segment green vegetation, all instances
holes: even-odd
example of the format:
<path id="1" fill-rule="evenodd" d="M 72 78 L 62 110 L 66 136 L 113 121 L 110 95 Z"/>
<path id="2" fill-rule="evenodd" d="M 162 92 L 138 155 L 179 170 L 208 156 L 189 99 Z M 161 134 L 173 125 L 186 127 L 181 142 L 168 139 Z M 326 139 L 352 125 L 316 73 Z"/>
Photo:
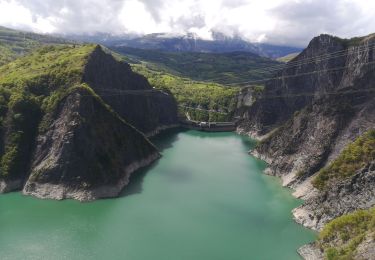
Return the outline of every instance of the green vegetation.
<path id="1" fill-rule="evenodd" d="M 319 236 L 318 244 L 321 249 L 324 250 L 325 258 L 329 260 L 339 260 L 354 259 L 357 247 L 363 240 L 367 236 L 371 236 L 375 238 L 375 208 L 367 210 L 359 210 L 351 214 L 345 215 L 333 220 L 326 225 Z"/>
<path id="2" fill-rule="evenodd" d="M 10 96 L 8 106 L 8 116 L 4 122 L 4 126 L 8 129 L 8 136 L 4 152 L 0 162 L 0 176 L 6 177 L 12 174 L 13 177 L 22 173 L 23 168 L 27 162 L 28 157 L 33 142 L 29 141 L 34 139 L 36 132 L 36 128 L 40 118 L 40 110 L 36 99 L 27 93 L 26 92 L 20 93 L 15 92 Z"/>
<path id="3" fill-rule="evenodd" d="M 132 67 L 134 71 L 145 76 L 149 81 L 152 86 L 158 89 L 172 93 L 176 99 L 179 106 L 180 115 L 184 117 L 188 113 L 192 120 L 205 121 L 226 121 L 231 120 L 232 114 L 236 105 L 236 99 L 239 89 L 232 87 L 225 87 L 219 84 L 193 81 L 190 79 L 176 76 L 163 72 L 152 70 L 141 64 L 133 64 Z"/>
<path id="4" fill-rule="evenodd" d="M 369 163 L 375 159 L 375 130 L 371 130 L 360 137 L 354 142 L 346 147 L 339 157 L 335 160 L 328 166 L 320 170 L 318 174 L 312 182 L 315 187 L 322 190 L 328 187 L 331 182 L 338 179 L 343 179 L 348 178 L 354 175 L 356 171 L 364 167 Z"/>
<path id="5" fill-rule="evenodd" d="M 196 81 L 187 77 L 183 77 L 167 72 L 162 68 L 155 65 L 149 67 L 149 63 L 138 61 L 107 49 L 103 49 L 110 53 L 118 60 L 130 63 L 133 71 L 146 77 L 151 85 L 157 89 L 171 93 L 175 98 L 179 106 L 179 114 L 184 119 L 188 114 L 191 120 L 216 122 L 231 121 L 233 117 L 233 113 L 236 107 L 237 101 L 237 95 L 240 90 L 238 87 L 230 87 L 220 84 L 212 82 Z M 264 86 L 258 85 L 254 87 L 254 93 L 260 93 L 264 91 Z"/>
<path id="6" fill-rule="evenodd" d="M 1 67 L 0 68 L 0 85 L 5 87 L 12 88 L 16 87 L 21 88 L 25 88 L 30 92 L 37 95 L 41 95 L 46 94 L 50 91 L 60 86 L 68 86 L 80 81 L 83 72 L 83 68 L 88 56 L 94 49 L 96 45 L 73 46 L 66 45 L 62 46 L 49 46 L 39 49 L 31 54 Z"/>
<path id="7" fill-rule="evenodd" d="M 142 63 L 152 70 L 157 70 L 182 77 L 187 77 L 195 80 L 215 82 L 221 84 L 229 84 L 263 79 L 272 76 L 270 72 L 261 70 L 267 67 L 281 64 L 279 62 L 250 53 L 246 52 L 220 53 L 189 53 L 179 52 L 173 53 L 154 50 L 148 50 L 125 47 L 115 47 L 114 50 L 126 56 L 129 63 Z"/>
<path id="8" fill-rule="evenodd" d="M 66 45 L 62 46 L 48 46 L 37 50 L 30 55 L 20 58 L 15 61 L 0 67 L 0 128 L 2 133 L 4 146 L 1 152 L 0 169 L 0 177 L 5 178 L 12 178 L 19 177 L 24 174 L 31 155 L 31 150 L 39 127 L 39 131 L 43 131 L 49 124 L 49 120 L 54 109 L 61 99 L 77 87 L 74 86 L 80 85 L 84 66 L 91 52 L 95 50 L 95 45 L 71 46 Z"/>
<path id="9" fill-rule="evenodd" d="M 278 58 L 277 61 L 281 62 L 286 63 L 290 61 L 299 55 L 299 53 L 293 53 L 289 54 L 285 56 Z"/>
<path id="10" fill-rule="evenodd" d="M 192 120 L 203 121 L 231 121 L 233 117 L 233 113 L 236 107 L 237 99 L 237 95 L 240 90 L 238 85 L 230 87 L 225 85 L 235 82 L 241 82 L 259 79 L 269 76 L 267 73 L 255 70 L 263 67 L 281 64 L 278 62 L 249 53 L 242 52 L 226 53 L 175 53 L 152 50 L 137 49 L 126 47 L 116 47 L 112 55 L 119 59 L 127 62 L 131 64 L 134 71 L 146 77 L 152 86 L 158 89 L 171 92 L 178 102 L 180 115 L 183 117 L 189 116 Z M 264 86 L 258 85 L 253 87 L 254 94 L 259 95 L 263 92 Z"/>
<path id="11" fill-rule="evenodd" d="M 67 44 L 68 41 L 61 39 L 45 35 L 36 34 L 32 33 L 13 30 L 0 26 L 0 66 L 9 62 L 19 57 L 29 53 L 34 50 L 44 45 L 49 44 Z"/>
<path id="12" fill-rule="evenodd" d="M 341 38 L 334 36 L 334 39 L 339 42 L 342 43 L 345 48 L 347 48 L 360 45 L 361 44 L 363 44 L 366 39 L 373 38 L 375 35 L 375 34 L 371 34 L 366 36 L 361 37 L 357 37 L 349 38 L 350 39 Z"/>

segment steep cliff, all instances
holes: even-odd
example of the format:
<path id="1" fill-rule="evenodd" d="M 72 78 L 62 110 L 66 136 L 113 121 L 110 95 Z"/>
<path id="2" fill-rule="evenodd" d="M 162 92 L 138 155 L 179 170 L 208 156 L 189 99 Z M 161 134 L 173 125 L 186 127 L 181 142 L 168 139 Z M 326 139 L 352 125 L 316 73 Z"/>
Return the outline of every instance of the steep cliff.
<path id="1" fill-rule="evenodd" d="M 333 100 L 350 91 L 349 96 L 359 90 L 362 92 L 359 95 L 367 97 L 366 91 L 373 93 L 373 86 L 370 84 L 374 77 L 373 71 L 374 67 L 374 54 L 373 49 L 375 41 L 375 37 L 371 36 L 350 40 L 345 40 L 335 37 L 327 35 L 322 35 L 313 39 L 305 50 L 294 59 L 288 63 L 285 68 L 276 73 L 273 80 L 266 82 L 263 94 L 255 104 L 241 111 L 240 115 L 245 118 L 250 119 L 244 121 L 241 126 L 246 132 L 253 132 L 259 135 L 264 134 L 283 124 L 292 117 L 295 112 L 300 110 L 316 101 L 327 99 Z"/>
<path id="2" fill-rule="evenodd" d="M 0 153 L 1 157 L 0 170 L 0 193 L 23 189 L 24 193 L 40 197 L 57 199 L 72 198 L 85 201 L 99 198 L 116 196 L 128 182 L 129 176 L 137 169 L 147 165 L 159 157 L 158 151 L 141 132 L 131 125 L 130 121 L 145 131 L 156 131 L 165 125 L 175 123 L 176 113 L 176 104 L 171 96 L 161 92 L 153 90 L 143 77 L 132 72 L 128 65 L 117 61 L 109 55 L 104 53 L 99 46 L 91 45 L 73 46 L 52 46 L 40 49 L 28 56 L 19 59 L 0 68 Z M 131 90 L 138 94 L 138 103 L 121 98 L 125 96 L 131 100 L 128 93 L 119 93 L 120 90 Z M 118 103 L 112 103 L 110 98 L 119 95 Z M 112 90 L 108 96 L 106 90 Z"/>
<path id="3" fill-rule="evenodd" d="M 247 108 L 241 107 L 239 111 L 244 119 L 240 126 L 243 131 L 260 136 L 269 134 L 258 146 L 254 153 L 266 159 L 270 164 L 269 172 L 284 177 L 286 184 L 292 184 L 296 178 L 302 180 L 312 175 L 328 162 L 336 157 L 346 145 L 375 125 L 375 91 L 373 82 L 375 82 L 373 45 L 375 44 L 375 37 L 367 37 L 353 42 L 326 35 L 313 39 L 307 48 L 283 70 L 277 73 L 277 78 L 268 82 L 261 96 Z M 341 51 L 335 55 L 327 53 Z"/>
<path id="4" fill-rule="evenodd" d="M 313 39 L 305 50 L 276 74 L 275 79 L 268 81 L 262 94 L 249 106 L 242 106 L 237 112 L 243 119 L 238 130 L 261 139 L 253 154 L 265 160 L 270 164 L 265 173 L 281 177 L 284 185 L 295 188 L 295 196 L 305 199 L 304 205 L 293 211 L 296 221 L 308 227 L 321 230 L 328 221 L 359 209 L 365 209 L 375 205 L 374 175 L 374 154 L 368 157 L 361 165 L 351 166 L 351 175 L 344 178 L 335 178 L 330 181 L 328 189 L 320 189 L 315 180 L 322 177 L 322 171 L 344 156 L 349 163 L 349 158 L 345 156 L 345 152 L 354 140 L 367 138 L 375 127 L 375 39 L 374 35 L 346 40 L 327 35 L 322 35 Z"/>
<path id="5" fill-rule="evenodd" d="M 73 91 L 60 101 L 56 108 L 51 112 L 52 120 L 48 128 L 39 134 L 35 151 L 32 158 L 31 173 L 23 189 L 24 194 L 30 194 L 39 197 L 57 199 L 72 198 L 80 200 L 91 200 L 99 198 L 117 196 L 124 186 L 128 183 L 130 174 L 137 169 L 147 165 L 159 157 L 157 150 L 142 134 L 123 120 L 114 112 L 109 110 L 100 98 L 96 96 L 88 89 L 80 87 Z"/>
<path id="6" fill-rule="evenodd" d="M 316 191 L 314 195 L 310 196 L 306 199 L 305 204 L 294 210 L 294 214 L 297 221 L 306 226 L 311 228 L 320 229 L 329 221 L 344 214 L 360 209 L 366 209 L 375 206 L 375 130 L 371 130 L 346 147 L 338 157 L 323 168 L 312 178 L 312 183 Z"/>
<path id="7" fill-rule="evenodd" d="M 90 85 L 98 95 L 118 113 L 122 117 L 137 128 L 148 135 L 156 134 L 161 127 L 173 126 L 178 123 L 177 114 L 177 106 L 173 97 L 166 92 L 154 90 L 143 76 L 133 73 L 129 65 L 125 63 L 116 61 L 110 54 L 103 52 L 101 48 L 97 47 L 90 55 L 86 64 L 82 80 Z"/>

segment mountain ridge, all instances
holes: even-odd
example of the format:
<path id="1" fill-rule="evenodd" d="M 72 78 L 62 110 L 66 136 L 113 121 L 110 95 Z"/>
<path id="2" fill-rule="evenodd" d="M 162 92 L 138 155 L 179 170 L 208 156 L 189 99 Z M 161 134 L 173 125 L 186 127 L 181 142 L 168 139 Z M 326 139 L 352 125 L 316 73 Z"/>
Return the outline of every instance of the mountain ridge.
<path id="1" fill-rule="evenodd" d="M 142 49 L 176 52 L 193 52 L 222 53 L 240 51 L 253 53 L 261 56 L 275 59 L 291 53 L 299 52 L 302 48 L 286 46 L 281 46 L 263 43 L 251 43 L 239 37 L 229 37 L 219 33 L 213 34 L 213 40 L 206 40 L 201 38 L 194 34 L 171 35 L 164 33 L 155 33 L 142 36 L 129 35 L 119 36 L 97 34 L 91 35 L 68 35 L 62 36 L 68 39 L 85 42 L 94 42 L 102 44 L 109 47 L 130 47 Z"/>
<path id="2" fill-rule="evenodd" d="M 97 45 L 65 45 L 61 46 L 48 46 L 0 67 L 1 113 L 1 136 L 0 193 L 23 189 L 24 194 L 45 198 L 60 199 L 71 198 L 84 201 L 117 196 L 128 183 L 129 177 L 136 169 L 146 166 L 161 156 L 158 150 L 145 136 L 145 132 L 156 132 L 161 127 L 172 126 L 177 123 L 177 108 L 173 98 L 169 95 L 152 89 L 145 78 L 131 71 L 130 66 L 116 60 Z M 135 103 L 126 103 L 122 106 L 116 106 L 132 96 L 132 92 L 120 95 L 115 102 L 106 95 L 107 91 L 142 91 L 138 95 Z M 134 113 L 133 117 L 127 118 L 129 111 L 139 110 L 141 105 L 143 113 Z M 146 90 L 152 93 L 142 93 Z M 145 116 L 152 114 L 152 118 Z"/>
<path id="3" fill-rule="evenodd" d="M 355 144 L 367 137 L 375 128 L 375 100 L 374 77 L 375 61 L 374 51 L 375 39 L 374 35 L 348 40 L 326 35 L 320 35 L 312 40 L 307 48 L 276 74 L 275 79 L 268 81 L 261 96 L 249 106 L 244 105 L 237 112 L 243 119 L 238 130 L 261 140 L 252 154 L 268 162 L 267 174 L 278 176 L 282 179 L 284 185 L 295 189 L 294 196 L 304 199 L 304 204 L 293 211 L 294 219 L 305 226 L 321 231 L 327 223 L 340 216 L 375 206 L 374 174 L 373 165 L 375 161 L 375 155 L 371 150 L 375 147 L 367 148 Z M 320 170 L 331 165 L 338 165 L 340 158 L 349 158 L 344 154 L 366 154 L 360 149 L 370 149 L 370 155 L 360 165 L 347 159 L 344 167 L 349 167 L 351 174 L 345 175 L 331 181 L 328 188 L 323 190 L 313 185 L 316 178 L 325 179 L 328 171 Z M 327 257 L 329 246 L 324 245 L 319 250 Z M 351 252 L 355 259 L 357 245 Z M 304 248 L 306 260 L 310 251 Z M 322 256 L 316 255 L 316 259 L 322 259 Z M 373 144 L 371 140 L 365 142 Z M 372 251 L 368 248 L 363 250 Z"/>

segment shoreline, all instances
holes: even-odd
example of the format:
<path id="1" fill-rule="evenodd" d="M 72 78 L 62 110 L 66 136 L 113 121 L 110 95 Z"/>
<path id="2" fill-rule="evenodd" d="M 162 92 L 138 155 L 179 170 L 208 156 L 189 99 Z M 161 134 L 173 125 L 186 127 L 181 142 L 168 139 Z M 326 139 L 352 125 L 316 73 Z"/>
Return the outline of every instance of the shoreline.
<path id="1" fill-rule="evenodd" d="M 22 180 L 13 180 L 9 181 L 5 180 L 0 180 L 0 195 L 11 192 L 20 192 L 24 195 L 32 196 L 41 199 L 52 199 L 56 200 L 73 199 L 82 202 L 88 202 L 103 198 L 110 198 L 117 197 L 129 183 L 130 176 L 136 171 L 140 169 L 148 166 L 161 157 L 160 153 L 156 152 L 148 157 L 130 164 L 124 169 L 124 174 L 116 184 L 97 187 L 88 190 L 82 189 L 75 189 L 65 184 L 35 183 Z M 147 138 L 151 138 L 156 136 L 167 130 L 181 127 L 180 123 L 179 124 L 165 125 L 157 127 L 155 130 L 143 135 Z"/>
<path id="2" fill-rule="evenodd" d="M 8 193 L 13 191 L 22 189 L 23 184 L 23 180 L 14 180 L 8 181 L 4 180 L 0 180 L 0 194 Z"/>
<path id="3" fill-rule="evenodd" d="M 169 125 L 165 125 L 159 126 L 155 129 L 154 130 L 144 134 L 147 138 L 151 138 L 156 136 L 167 130 L 181 127 L 181 124 L 173 124 Z"/>
<path id="4" fill-rule="evenodd" d="M 263 174 L 276 177 L 280 179 L 282 187 L 290 188 L 293 192 L 291 194 L 294 198 L 299 199 L 305 201 L 308 196 L 308 192 L 312 192 L 306 186 L 311 184 L 308 179 L 302 183 L 297 187 L 293 184 L 295 173 L 291 172 L 285 176 L 281 176 L 277 174 L 271 167 L 273 160 L 265 155 L 261 154 L 253 148 L 248 154 L 267 163 L 267 167 L 263 170 Z M 303 204 L 291 210 L 294 222 L 316 232 L 320 232 L 314 226 L 311 221 L 310 214 L 307 210 L 303 208 Z M 305 260 L 320 260 L 325 258 L 318 248 L 314 246 L 315 241 L 304 245 L 297 249 L 297 253 Z M 241 135 L 245 135 L 257 141 L 261 141 L 268 136 L 260 136 L 255 133 L 256 132 L 246 133 L 243 129 L 237 128 L 236 133 Z"/>
<path id="5" fill-rule="evenodd" d="M 48 199 L 59 200 L 72 199 L 77 200 L 81 202 L 88 202 L 98 200 L 98 199 L 119 197 L 118 196 L 129 183 L 130 178 L 132 174 L 136 171 L 140 169 L 148 166 L 161 157 L 161 155 L 157 152 L 150 155 L 146 158 L 138 161 L 133 162 L 124 169 L 124 174 L 117 183 L 113 185 L 109 185 L 101 186 L 91 189 L 72 189 L 69 185 L 61 184 L 51 184 L 47 183 L 43 184 L 39 183 L 27 182 L 21 192 L 24 195 L 29 195 L 41 199 Z"/>

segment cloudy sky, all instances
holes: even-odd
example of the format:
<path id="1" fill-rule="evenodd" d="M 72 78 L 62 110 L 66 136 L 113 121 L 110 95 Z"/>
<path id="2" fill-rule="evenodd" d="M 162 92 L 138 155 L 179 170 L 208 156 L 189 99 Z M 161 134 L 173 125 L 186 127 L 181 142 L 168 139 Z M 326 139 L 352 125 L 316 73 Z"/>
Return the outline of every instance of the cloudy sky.
<path id="1" fill-rule="evenodd" d="M 44 33 L 86 33 L 105 32 L 114 34 L 131 33 L 145 34 L 159 32 L 178 33 L 193 32 L 206 39 L 210 39 L 212 31 L 218 31 L 229 35 L 238 35 L 254 42 L 263 42 L 286 45 L 303 46 L 314 36 L 323 33 L 327 33 L 345 37 L 365 35 L 375 31 L 375 1 L 371 0 L 0 0 L 0 25 Z"/>

